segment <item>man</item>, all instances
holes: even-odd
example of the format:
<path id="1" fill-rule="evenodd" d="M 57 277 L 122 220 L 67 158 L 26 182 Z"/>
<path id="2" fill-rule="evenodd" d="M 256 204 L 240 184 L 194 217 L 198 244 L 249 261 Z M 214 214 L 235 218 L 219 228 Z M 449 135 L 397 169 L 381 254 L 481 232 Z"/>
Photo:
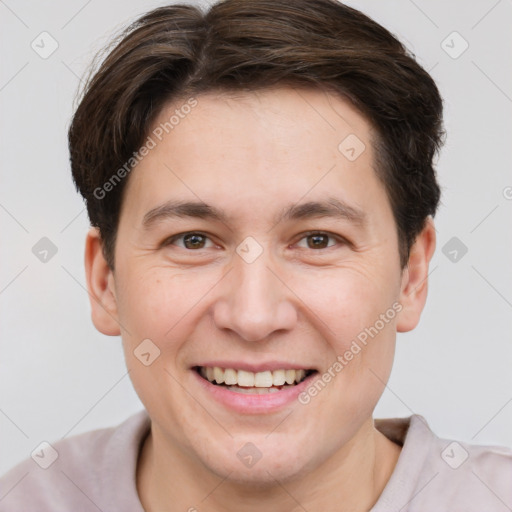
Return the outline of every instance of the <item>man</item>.
<path id="1" fill-rule="evenodd" d="M 87 236 L 85 262 L 94 325 L 103 334 L 121 336 L 132 383 L 146 409 L 116 428 L 89 433 L 54 444 L 59 457 L 48 469 L 26 474 L 32 461 L 24 462 L 3 477 L 2 486 L 10 492 L 0 503 L 0 510 L 173 510 L 372 511 L 506 510 L 512 506 L 512 450 L 464 445 L 435 438 L 422 416 L 374 421 L 372 414 L 392 369 L 396 333 L 415 328 L 426 300 L 429 262 L 436 248 L 433 219 L 440 196 L 432 161 L 442 142 L 442 101 L 434 82 L 389 32 L 362 14 L 335 1 L 229 0 L 212 6 L 207 13 L 186 5 L 163 7 L 145 15 L 126 31 L 89 83 L 69 129 L 72 175 L 86 201 L 92 228 Z"/>

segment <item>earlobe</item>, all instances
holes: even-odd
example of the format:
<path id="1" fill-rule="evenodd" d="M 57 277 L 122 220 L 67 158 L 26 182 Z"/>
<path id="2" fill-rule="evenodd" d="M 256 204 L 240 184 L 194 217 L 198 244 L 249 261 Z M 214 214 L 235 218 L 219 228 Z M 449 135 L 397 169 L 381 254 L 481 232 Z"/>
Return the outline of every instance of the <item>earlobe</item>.
<path id="1" fill-rule="evenodd" d="M 418 323 L 427 298 L 429 265 L 431 259 L 434 253 L 436 244 L 436 237 L 434 224 L 432 218 L 428 217 L 424 227 L 411 248 L 407 267 L 403 270 L 400 297 L 400 301 L 402 308 L 398 316 L 397 323 L 397 332 L 406 332 L 415 328 Z"/>
<path id="2" fill-rule="evenodd" d="M 120 335 L 120 328 L 118 320 L 117 304 L 114 287 L 114 279 L 113 272 L 108 265 L 103 254 L 101 237 L 97 228 L 91 228 L 87 235 L 85 250 L 85 265 L 87 285 L 90 300 L 92 320 L 97 330 L 106 335 L 115 336 Z"/>

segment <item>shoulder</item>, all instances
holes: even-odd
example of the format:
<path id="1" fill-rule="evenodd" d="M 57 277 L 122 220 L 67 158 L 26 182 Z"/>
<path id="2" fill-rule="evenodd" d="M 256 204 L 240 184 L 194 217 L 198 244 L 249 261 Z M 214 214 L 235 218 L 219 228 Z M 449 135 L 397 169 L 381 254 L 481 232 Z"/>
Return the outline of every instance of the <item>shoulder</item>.
<path id="1" fill-rule="evenodd" d="M 512 506 L 512 449 L 504 446 L 470 444 L 466 442 L 441 438 L 434 436 L 433 441 L 426 460 L 424 474 L 432 473 L 433 493 L 442 493 L 448 503 L 463 507 L 468 512 L 485 510 L 502 511 L 510 511 Z"/>
<path id="2" fill-rule="evenodd" d="M 375 512 L 388 510 L 387 506 L 392 504 L 410 512 L 421 512 L 434 510 L 438 512 L 458 510 L 473 512 L 488 510 L 495 512 L 510 511 L 512 507 L 512 449 L 507 447 L 478 445 L 439 437 L 434 434 L 424 418 L 419 415 L 414 415 L 409 418 L 401 418 L 386 420 L 377 420 L 384 424 L 382 432 L 389 437 L 385 430 L 391 435 L 395 432 L 395 442 L 403 443 L 402 451 L 392 476 L 382 495 Z M 376 420 L 376 428 L 382 429 L 379 425 Z"/>
<path id="3" fill-rule="evenodd" d="M 0 478 L 0 511 L 18 512 L 36 509 L 40 512 L 66 510 L 114 510 L 111 504 L 117 497 L 117 506 L 122 502 L 131 505 L 132 511 L 134 498 L 138 503 L 135 479 L 136 464 L 140 442 L 149 430 L 150 422 L 145 409 L 129 418 L 118 426 L 91 431 L 52 443 L 43 442 L 32 452 L 31 457 L 21 462 Z"/>

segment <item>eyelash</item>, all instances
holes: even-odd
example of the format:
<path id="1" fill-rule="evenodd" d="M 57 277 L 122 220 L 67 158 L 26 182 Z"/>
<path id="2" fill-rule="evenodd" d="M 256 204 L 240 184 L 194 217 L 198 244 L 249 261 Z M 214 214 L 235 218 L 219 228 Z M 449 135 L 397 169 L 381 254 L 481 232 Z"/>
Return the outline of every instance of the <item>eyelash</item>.
<path id="1" fill-rule="evenodd" d="M 321 231 L 311 231 L 309 232 L 303 233 L 297 243 L 312 236 L 324 236 L 337 241 L 339 245 L 346 245 L 350 243 L 342 237 L 333 234 L 329 232 Z M 163 242 L 162 246 L 166 246 L 173 245 L 175 241 L 183 238 L 188 235 L 199 235 L 209 240 L 213 243 L 209 236 L 204 233 L 196 231 L 191 231 L 177 234 L 167 239 Z M 319 249 L 301 248 L 317 252 L 324 251 L 328 249 L 332 249 L 336 245 L 328 245 L 327 247 Z M 179 247 L 185 250 L 191 252 L 198 252 L 208 248 L 194 249 L 188 249 L 185 247 Z"/>

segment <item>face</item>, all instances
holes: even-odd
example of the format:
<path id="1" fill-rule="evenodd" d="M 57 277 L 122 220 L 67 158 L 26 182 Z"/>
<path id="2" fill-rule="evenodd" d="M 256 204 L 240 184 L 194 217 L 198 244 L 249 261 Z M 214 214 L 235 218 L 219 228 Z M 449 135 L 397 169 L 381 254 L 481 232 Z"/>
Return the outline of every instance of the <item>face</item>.
<path id="1" fill-rule="evenodd" d="M 396 227 L 385 189 L 374 171 L 370 125 L 348 102 L 319 91 L 282 89 L 233 96 L 213 94 L 198 95 L 195 105 L 162 137 L 131 173 L 124 196 L 115 251 L 115 272 L 107 275 L 105 293 L 111 292 L 112 302 L 104 301 L 110 316 L 120 323 L 126 361 L 134 387 L 153 421 L 154 443 L 192 467 L 243 481 L 282 480 L 315 468 L 335 454 L 347 451 L 372 428 L 371 416 L 392 368 L 396 330 L 405 329 L 410 274 L 400 268 Z M 185 101 L 164 108 L 154 127 L 164 124 Z M 97 312 L 95 323 L 103 332 L 117 334 L 105 324 Z"/>

